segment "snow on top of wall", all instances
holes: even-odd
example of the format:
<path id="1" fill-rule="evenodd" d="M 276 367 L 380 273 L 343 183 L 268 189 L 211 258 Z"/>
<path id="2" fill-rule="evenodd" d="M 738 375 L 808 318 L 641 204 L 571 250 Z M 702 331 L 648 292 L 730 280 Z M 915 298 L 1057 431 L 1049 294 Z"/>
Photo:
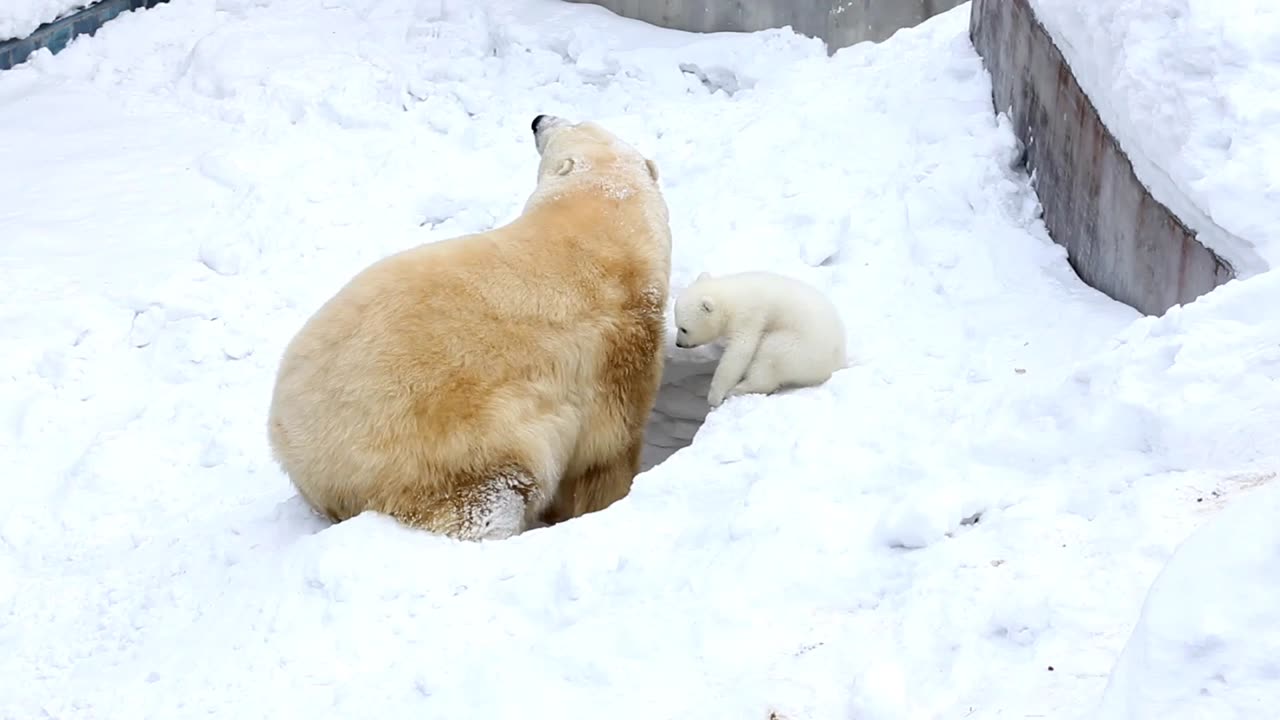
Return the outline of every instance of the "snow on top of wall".
<path id="1" fill-rule="evenodd" d="M 0 5 L 0 43 L 5 40 L 26 37 L 44 23 L 51 22 L 79 9 L 95 4 L 99 0 L 5 0 Z"/>
<path id="2" fill-rule="evenodd" d="M 1200 235 L 1201 242 L 1232 264 L 1241 278 L 1280 264 L 1280 125 L 1280 3 L 1268 0 L 1031 0 L 1037 15 L 1067 59 L 1072 71 L 1129 157 L 1138 176 L 1154 195 Z"/>

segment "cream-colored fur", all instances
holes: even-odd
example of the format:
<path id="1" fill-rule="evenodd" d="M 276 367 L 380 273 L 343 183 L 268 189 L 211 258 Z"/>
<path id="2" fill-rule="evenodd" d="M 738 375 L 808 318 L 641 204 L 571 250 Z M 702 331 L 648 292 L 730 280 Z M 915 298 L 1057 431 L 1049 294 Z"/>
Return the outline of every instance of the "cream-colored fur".
<path id="1" fill-rule="evenodd" d="M 662 376 L 664 320 L 670 275 L 671 236 L 655 165 L 600 126 L 541 115 L 532 124 L 540 161 L 536 188 L 519 218 L 494 230 L 423 245 L 383 259 L 358 274 L 306 322 L 283 354 L 270 411 L 269 436 L 274 456 L 308 503 L 336 522 L 369 510 L 386 513 L 409 525 L 460 539 L 503 538 L 541 522 L 551 523 L 604 508 L 627 494 L 638 470 L 644 429 Z"/>
<path id="2" fill-rule="evenodd" d="M 846 334 L 839 311 L 820 290 L 797 279 L 767 271 L 749 271 L 714 277 L 704 271 L 675 300 L 676 346 L 690 349 L 726 337 L 728 341 L 708 389 L 708 403 L 717 408 L 727 397 L 753 393 L 770 394 L 786 386 L 803 387 L 822 384 L 847 363 Z"/>

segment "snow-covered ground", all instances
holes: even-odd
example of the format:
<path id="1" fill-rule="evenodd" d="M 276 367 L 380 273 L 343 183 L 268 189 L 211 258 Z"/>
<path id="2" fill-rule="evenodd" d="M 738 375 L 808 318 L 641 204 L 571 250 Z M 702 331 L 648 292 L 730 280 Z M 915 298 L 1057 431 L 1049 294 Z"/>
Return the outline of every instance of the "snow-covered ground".
<path id="1" fill-rule="evenodd" d="M 1082 285 L 1044 230 L 1009 127 L 991 114 L 989 80 L 967 38 L 967 4 L 885 42 L 837 52 L 784 31 L 695 37 L 623 21 L 595 7 L 544 0 L 185 0 L 119 19 L 61 52 L 0 75 L 0 419 L 0 718 L 756 718 L 1091 718 L 1159 570 L 1192 529 L 1275 473 L 1280 421 L 1280 278 L 1271 272 L 1224 286 L 1192 306 L 1148 319 Z M 598 120 L 654 157 L 661 168 L 675 235 L 673 293 L 702 271 L 775 268 L 823 286 L 844 310 L 855 365 L 819 388 L 731 399 L 708 416 L 693 442 L 638 478 L 630 496 L 606 511 L 498 543 L 454 544 L 369 515 L 332 527 L 311 515 L 267 455 L 264 417 L 279 352 L 301 322 L 364 264 L 413 244 L 489 227 L 515 216 L 532 186 L 536 159 L 527 125 L 538 112 Z M 668 391 L 664 407 L 695 416 L 706 410 Z M 706 371 L 672 349 L 672 377 Z"/>
<path id="2" fill-rule="evenodd" d="M 1199 240 L 1232 264 L 1240 278 L 1280 266 L 1280 127 L 1280 4 L 1272 0 L 1030 0 L 1039 18 L 1049 31 L 1105 123 L 1133 162 L 1135 173 L 1154 195 L 1199 234 Z"/>
<path id="3" fill-rule="evenodd" d="M 97 0 L 4 0 L 3 7 L 0 7 L 0 42 L 10 39 L 25 37 L 41 25 L 53 21 L 82 8 L 96 4 Z"/>

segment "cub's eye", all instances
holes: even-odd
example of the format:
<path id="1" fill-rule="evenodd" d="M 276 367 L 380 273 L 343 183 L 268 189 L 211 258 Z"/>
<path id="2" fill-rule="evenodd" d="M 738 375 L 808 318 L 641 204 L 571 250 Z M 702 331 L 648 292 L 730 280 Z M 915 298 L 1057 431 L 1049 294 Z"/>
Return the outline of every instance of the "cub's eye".
<path id="1" fill-rule="evenodd" d="M 678 327 L 678 332 L 687 334 L 687 330 L 685 328 L 681 327 L 679 329 Z"/>

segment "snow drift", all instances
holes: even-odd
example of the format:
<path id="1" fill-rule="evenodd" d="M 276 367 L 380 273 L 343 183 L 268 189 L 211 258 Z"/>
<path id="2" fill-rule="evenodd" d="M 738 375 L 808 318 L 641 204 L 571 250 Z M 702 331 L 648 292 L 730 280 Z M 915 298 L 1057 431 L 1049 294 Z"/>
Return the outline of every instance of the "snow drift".
<path id="1" fill-rule="evenodd" d="M 1098 720 L 1136 720 L 1155 717 L 1177 720 L 1196 718 L 1267 718 L 1280 704 L 1280 582 L 1280 525 L 1280 485 L 1271 484 L 1237 498 L 1181 545 L 1151 587 L 1136 626 L 1116 666 L 1098 712 Z"/>

